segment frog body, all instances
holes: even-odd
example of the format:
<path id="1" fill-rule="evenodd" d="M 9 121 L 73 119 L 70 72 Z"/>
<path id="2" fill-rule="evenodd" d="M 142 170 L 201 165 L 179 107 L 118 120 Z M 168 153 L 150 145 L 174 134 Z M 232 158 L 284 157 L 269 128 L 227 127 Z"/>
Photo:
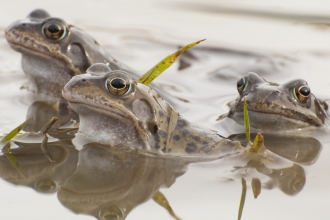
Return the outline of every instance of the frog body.
<path id="1" fill-rule="evenodd" d="M 30 89 L 36 92 L 55 97 L 60 97 L 63 86 L 74 76 L 84 73 L 89 66 L 96 62 L 101 62 L 106 64 L 113 70 L 121 69 L 127 71 L 134 77 L 138 77 L 136 73 L 128 67 L 118 62 L 88 34 L 82 30 L 72 25 L 67 24 L 64 20 L 50 16 L 45 10 L 37 9 L 30 13 L 26 19 L 17 21 L 11 24 L 5 31 L 5 36 L 10 46 L 16 51 L 22 53 L 22 66 L 23 70 L 29 79 L 32 85 Z"/>
<path id="2" fill-rule="evenodd" d="M 63 89 L 63 97 L 68 101 L 71 108 L 79 114 L 80 122 L 79 132 L 83 134 L 95 142 L 112 146 L 130 146 L 134 148 L 162 154 L 195 156 L 204 155 L 219 156 L 232 151 L 239 142 L 235 142 L 224 138 L 215 132 L 205 130 L 190 123 L 179 115 L 170 105 L 151 88 L 135 81 L 123 71 L 111 71 L 109 67 L 103 64 L 99 63 L 93 65 L 88 69 L 86 74 L 73 77 Z"/>
<path id="3" fill-rule="evenodd" d="M 243 124 L 243 103 L 245 98 L 249 112 L 250 122 L 250 126 L 254 128 L 266 131 L 299 129 L 309 127 L 322 127 L 328 124 L 329 118 L 324 106 L 312 93 L 306 81 L 301 79 L 293 80 L 281 85 L 273 82 L 268 82 L 257 74 L 252 72 L 237 81 L 237 88 L 239 93 L 239 97 L 234 102 L 230 104 L 230 109 L 227 116 L 235 121 L 239 124 Z"/>

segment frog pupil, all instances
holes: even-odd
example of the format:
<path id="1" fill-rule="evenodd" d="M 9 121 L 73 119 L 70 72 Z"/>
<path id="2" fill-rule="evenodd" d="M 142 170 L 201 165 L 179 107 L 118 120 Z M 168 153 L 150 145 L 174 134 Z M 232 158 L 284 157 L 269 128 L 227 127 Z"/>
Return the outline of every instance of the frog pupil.
<path id="1" fill-rule="evenodd" d="M 310 89 L 308 87 L 304 86 L 299 89 L 299 93 L 304 96 L 309 96 L 310 92 Z"/>
<path id="2" fill-rule="evenodd" d="M 111 86 L 117 89 L 121 89 L 125 87 L 126 85 L 125 81 L 123 79 L 117 78 L 115 80 L 114 78 L 111 82 Z"/>
<path id="3" fill-rule="evenodd" d="M 47 27 L 47 31 L 48 31 L 53 34 L 56 33 L 60 32 L 61 30 L 61 29 L 58 25 L 54 24 L 52 24 Z"/>
<path id="4" fill-rule="evenodd" d="M 243 86 L 245 82 L 244 78 L 241 78 L 241 79 L 237 81 L 237 88 L 239 88 Z"/>

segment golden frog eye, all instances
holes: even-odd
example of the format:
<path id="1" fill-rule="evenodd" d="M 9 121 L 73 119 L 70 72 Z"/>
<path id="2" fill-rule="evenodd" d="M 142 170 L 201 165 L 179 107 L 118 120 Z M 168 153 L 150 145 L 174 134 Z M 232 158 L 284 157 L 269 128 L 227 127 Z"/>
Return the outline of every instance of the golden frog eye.
<path id="1" fill-rule="evenodd" d="M 54 21 L 49 21 L 44 24 L 42 28 L 42 31 L 45 37 L 52 40 L 59 40 L 63 39 L 66 35 L 67 34 L 67 30 L 66 26 L 61 23 L 62 22 Z"/>
<path id="2" fill-rule="evenodd" d="M 106 80 L 106 88 L 113 94 L 121 96 L 121 95 L 125 95 L 129 90 L 130 86 L 129 81 L 128 83 L 125 79 L 118 77 L 114 77 Z"/>
<path id="3" fill-rule="evenodd" d="M 248 84 L 248 83 L 244 77 L 240 79 L 237 81 L 237 89 L 239 93 L 240 94 L 244 92 Z"/>
<path id="4" fill-rule="evenodd" d="M 294 95 L 297 100 L 301 102 L 306 103 L 308 100 L 310 96 L 310 94 L 311 92 L 309 87 L 305 85 L 301 86 L 297 89 L 298 90 L 294 89 Z"/>

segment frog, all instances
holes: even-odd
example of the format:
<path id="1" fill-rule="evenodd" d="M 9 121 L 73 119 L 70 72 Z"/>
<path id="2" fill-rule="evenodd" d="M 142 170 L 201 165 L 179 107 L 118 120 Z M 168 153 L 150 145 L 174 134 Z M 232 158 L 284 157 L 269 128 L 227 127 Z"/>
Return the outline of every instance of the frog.
<path id="1" fill-rule="evenodd" d="M 115 70 L 119 69 L 127 71 L 134 78 L 138 78 L 138 74 L 133 70 L 127 66 L 121 63 L 111 56 L 92 36 L 75 26 L 68 24 L 62 19 L 50 16 L 48 12 L 42 9 L 37 9 L 30 12 L 26 19 L 16 21 L 9 26 L 5 31 L 5 36 L 11 48 L 22 54 L 22 68 L 31 83 L 29 89 L 39 94 L 43 94 L 47 96 L 56 97 L 61 97 L 61 91 L 65 84 L 75 75 L 83 74 L 92 63 L 98 62 L 102 62 L 108 65 L 111 69 Z"/>
<path id="2" fill-rule="evenodd" d="M 329 126 L 329 117 L 327 111 L 327 104 L 317 99 L 311 90 L 307 82 L 302 79 L 295 79 L 282 84 L 267 81 L 256 73 L 251 72 L 237 81 L 237 90 L 239 94 L 238 98 L 233 102 L 229 104 L 230 109 L 226 117 L 233 119 L 237 124 L 244 125 L 243 112 L 244 98 L 246 101 L 249 114 L 251 127 L 258 130 L 269 131 L 284 131 L 308 128 L 313 127 L 325 127 Z"/>
<path id="3" fill-rule="evenodd" d="M 125 71 L 119 70 L 111 70 L 107 65 L 100 63 L 96 63 L 91 66 L 85 74 L 74 76 L 64 87 L 62 93 L 63 97 L 68 101 L 69 105 L 79 116 L 80 123 L 78 133 L 93 142 L 107 145 L 112 147 L 125 148 L 125 150 L 134 149 L 144 152 L 173 156 L 184 156 L 197 158 L 201 156 L 206 156 L 202 158 L 217 158 L 232 152 L 240 148 L 240 143 L 223 137 L 215 131 L 208 130 L 200 127 L 189 122 L 185 119 L 163 98 L 153 89 L 148 86 L 133 80 Z"/>

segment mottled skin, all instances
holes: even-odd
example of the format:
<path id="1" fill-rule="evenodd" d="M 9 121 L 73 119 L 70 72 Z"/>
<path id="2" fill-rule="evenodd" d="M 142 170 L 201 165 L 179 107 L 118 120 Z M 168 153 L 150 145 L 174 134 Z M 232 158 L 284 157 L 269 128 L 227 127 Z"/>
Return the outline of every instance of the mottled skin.
<path id="1" fill-rule="evenodd" d="M 86 69 L 92 64 L 96 62 L 101 62 L 107 64 L 113 70 L 121 69 L 129 72 L 134 78 L 138 77 L 132 70 L 117 61 L 89 35 L 75 26 L 67 24 L 64 20 L 52 17 L 44 10 L 38 9 L 31 12 L 26 19 L 17 21 L 11 24 L 5 31 L 5 37 L 12 48 L 18 52 L 22 53 L 22 66 L 23 70 L 31 82 L 33 91 L 47 95 L 56 97 L 60 97 L 62 88 L 73 76 L 85 73 Z M 44 27 L 51 23 L 56 23 L 62 26 L 66 31 L 62 38 L 58 39 L 51 39 L 45 35 Z"/>
<path id="2" fill-rule="evenodd" d="M 263 130 L 286 130 L 295 129 L 313 126 L 316 127 L 321 127 L 328 122 L 328 116 L 324 108 L 323 104 L 318 101 L 312 93 L 307 96 L 303 96 L 297 92 L 302 86 L 310 91 L 310 90 L 306 81 L 299 79 L 290 81 L 281 85 L 272 82 L 268 82 L 255 73 L 250 73 L 244 77 L 244 84 L 239 91 L 239 97 L 231 104 L 228 116 L 240 124 L 243 124 L 243 103 L 245 97 L 249 113 L 251 127 Z M 298 98 L 302 97 L 303 101 Z M 237 83 L 240 84 L 240 79 Z"/>
<path id="3" fill-rule="evenodd" d="M 233 150 L 239 143 L 223 138 L 215 132 L 205 130 L 193 125 L 183 118 L 162 98 L 152 89 L 142 84 L 135 82 L 123 71 L 111 71 L 106 65 L 100 64 L 94 64 L 88 69 L 86 74 L 73 77 L 64 88 L 62 93 L 64 98 L 68 101 L 72 109 L 78 113 L 80 118 L 79 132 L 83 134 L 92 141 L 113 146 L 128 146 L 132 148 L 142 149 L 163 154 L 197 156 L 201 155 L 220 156 Z M 125 79 L 130 88 L 126 94 L 122 95 L 112 94 L 105 84 L 116 78 L 120 78 Z"/>

